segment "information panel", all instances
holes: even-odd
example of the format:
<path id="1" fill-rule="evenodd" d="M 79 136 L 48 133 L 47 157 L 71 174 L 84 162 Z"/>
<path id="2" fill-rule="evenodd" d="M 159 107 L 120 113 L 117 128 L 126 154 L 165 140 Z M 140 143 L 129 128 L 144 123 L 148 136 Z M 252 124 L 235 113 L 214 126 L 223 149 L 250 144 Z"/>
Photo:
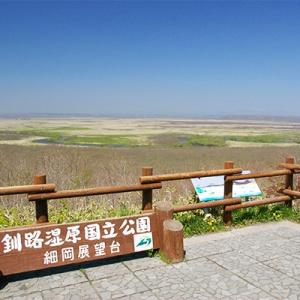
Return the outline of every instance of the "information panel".
<path id="1" fill-rule="evenodd" d="M 214 177 L 196 178 L 191 179 L 192 182 L 198 197 L 200 201 L 206 201 L 219 200 L 224 199 L 224 176 L 212 176 Z M 255 180 L 256 179 L 247 179 L 243 180 L 237 180 L 233 182 L 233 197 L 238 197 L 236 198 L 245 197 L 258 196 L 262 195 L 262 193 Z M 242 174 L 248 174 L 251 172 L 248 170 L 242 172 Z"/>

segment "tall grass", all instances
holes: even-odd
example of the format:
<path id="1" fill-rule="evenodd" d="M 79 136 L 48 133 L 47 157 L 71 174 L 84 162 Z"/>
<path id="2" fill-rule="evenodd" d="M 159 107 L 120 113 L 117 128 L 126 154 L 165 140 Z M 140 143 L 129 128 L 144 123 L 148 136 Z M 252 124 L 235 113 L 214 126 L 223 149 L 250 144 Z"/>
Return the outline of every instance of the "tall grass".
<path id="1" fill-rule="evenodd" d="M 48 182 L 56 183 L 58 190 L 82 188 L 88 187 L 118 185 L 137 184 L 143 166 L 152 166 L 155 174 L 214 169 L 221 169 L 225 160 L 234 160 L 236 166 L 252 170 L 253 172 L 274 169 L 282 161 L 286 155 L 294 155 L 299 161 L 300 155 L 298 147 L 280 148 L 230 148 L 208 147 L 186 148 L 149 148 L 145 147 L 137 148 L 96 148 L 49 146 L 40 147 L 28 146 L 0 145 L 0 186 L 7 186 L 31 184 L 35 174 L 46 174 Z M 113 215 L 113 211 L 138 211 L 141 207 L 141 192 L 78 198 L 62 201 L 56 200 L 50 201 L 50 217 L 63 216 L 70 220 L 75 220 Z M 3 223 L 7 224 L 27 222 L 32 223 L 34 218 L 33 203 L 29 203 L 24 195 L 0 196 L 0 217 Z M 193 193 L 193 188 L 190 180 L 164 183 L 163 189 L 153 191 L 154 201 L 168 200 L 175 204 L 186 203 Z M 257 180 L 266 196 L 273 195 L 279 186 L 283 184 L 283 177 Z"/>

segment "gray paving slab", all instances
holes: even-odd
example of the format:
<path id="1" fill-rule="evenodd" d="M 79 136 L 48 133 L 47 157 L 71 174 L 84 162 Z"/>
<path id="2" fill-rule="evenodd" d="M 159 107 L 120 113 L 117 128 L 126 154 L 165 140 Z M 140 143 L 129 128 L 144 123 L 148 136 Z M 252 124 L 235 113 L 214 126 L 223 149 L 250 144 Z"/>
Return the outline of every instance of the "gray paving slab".
<path id="1" fill-rule="evenodd" d="M 186 281 L 183 283 L 171 284 L 171 285 L 153 290 L 153 292 L 158 298 L 159 299 L 173 299 L 177 300 L 184 299 L 205 299 L 209 300 L 214 298 L 212 294 L 207 292 L 207 291 L 193 281 Z"/>
<path id="2" fill-rule="evenodd" d="M 226 297 L 230 297 L 237 296 L 241 294 L 246 294 L 244 293 L 250 294 L 256 290 L 254 286 L 248 282 L 237 276 L 228 271 L 225 270 L 208 277 L 207 277 L 200 282 L 199 283 L 200 286 L 207 291 L 212 294 L 215 299 L 220 299 Z"/>
<path id="3" fill-rule="evenodd" d="M 288 239 L 300 238 L 300 231 L 298 231 L 294 229 L 283 226 L 282 226 L 274 230 L 274 234 L 276 234 L 283 238 Z"/>
<path id="4" fill-rule="evenodd" d="M 157 267 L 162 267 L 167 265 L 166 263 L 162 261 L 159 257 L 154 257 L 150 259 L 148 258 L 150 257 L 142 257 L 144 258 L 139 258 L 123 262 L 123 263 L 129 270 L 134 272 L 136 271 L 154 268 Z"/>
<path id="5" fill-rule="evenodd" d="M 219 243 L 221 242 L 225 244 L 226 243 L 230 244 L 230 245 L 234 250 L 242 252 L 244 250 L 250 248 L 257 249 L 263 246 L 267 248 L 270 244 L 270 248 L 276 243 L 282 243 L 286 242 L 286 240 L 279 236 L 272 233 L 266 232 L 267 233 L 262 232 L 264 233 L 260 233 L 254 234 L 253 233 L 246 235 L 237 235 L 230 238 L 223 239 L 222 241 L 218 241 Z"/>
<path id="6" fill-rule="evenodd" d="M 293 284 L 297 284 L 297 281 L 290 277 L 266 265 L 261 263 L 257 263 L 257 264 L 245 267 L 234 271 L 238 276 L 251 283 L 255 286 L 268 293 L 273 296 L 278 297 L 286 299 L 291 294 L 296 294 L 300 291 L 299 287 L 294 292 L 294 287 L 292 286 L 289 288 L 285 283 L 292 280 Z"/>
<path id="7" fill-rule="evenodd" d="M 169 286 L 173 284 L 184 284 L 186 278 L 185 274 L 184 274 L 175 268 L 171 265 L 160 267 L 139 271 L 135 272 L 135 274 L 144 284 L 148 286 L 149 289 L 165 287 L 165 286 Z"/>
<path id="8" fill-rule="evenodd" d="M 298 237 L 293 237 L 291 240 L 295 242 L 300 243 L 300 237 L 296 236 Z"/>
<path id="9" fill-rule="evenodd" d="M 19 300 L 43 300 L 43 297 L 41 292 L 35 292 L 27 295 L 19 296 L 18 296 L 6 298 L 4 299 Z"/>
<path id="10" fill-rule="evenodd" d="M 296 253 L 291 253 L 291 256 L 296 257 L 294 258 L 300 259 L 300 252 L 294 252 Z"/>
<path id="11" fill-rule="evenodd" d="M 282 257 L 264 262 L 264 264 L 272 268 L 273 269 L 278 271 L 300 281 L 300 259 L 293 256 L 282 256 Z"/>
<path id="12" fill-rule="evenodd" d="M 78 284 L 67 286 L 65 287 L 47 290 L 43 291 L 42 293 L 44 300 L 54 300 L 52 299 L 59 300 L 89 300 L 89 299 L 93 300 L 97 300 L 101 299 L 96 292 L 96 290 L 92 287 L 90 283 L 86 282 Z"/>
<path id="13" fill-rule="evenodd" d="M 184 276 L 190 277 L 194 277 L 193 278 L 192 280 L 196 282 L 200 282 L 205 278 L 213 275 L 224 270 L 225 269 L 211 261 L 206 258 L 199 258 L 201 259 L 197 259 L 183 262 L 176 264 L 174 264 L 174 268 L 184 274 Z"/>
<path id="14" fill-rule="evenodd" d="M 23 296 L 32 294 L 36 292 L 40 292 L 45 290 L 57 288 L 61 288 L 70 285 L 75 285 L 79 283 L 86 282 L 88 281 L 84 274 L 80 271 L 71 271 L 67 273 L 62 273 L 44 276 L 31 278 L 9 282 L 0 292 L 0 299 L 7 297 Z"/>
<path id="15" fill-rule="evenodd" d="M 282 251 L 283 251 L 288 255 L 292 255 L 292 254 L 300 251 L 300 247 L 299 243 L 293 240 L 289 239 L 290 240 L 287 240 L 283 243 L 281 243 L 280 247 Z"/>
<path id="16" fill-rule="evenodd" d="M 278 299 L 268 294 L 257 288 L 258 289 L 252 289 L 248 291 L 240 293 L 239 295 L 234 295 L 226 297 L 220 298 L 223 300 L 258 300 L 256 299 L 265 300 L 273 300 Z"/>
<path id="17" fill-rule="evenodd" d="M 21 275 L 8 279 L 8 283 L 0 290 L 0 299 L 41 299 L 45 300 L 50 299 L 73 299 L 119 299 L 138 300 L 148 299 L 152 300 L 177 299 L 254 299 L 300 299 L 300 225 L 286 221 L 282 222 L 252 226 L 220 233 L 189 238 L 184 241 L 186 253 L 185 261 L 172 265 L 167 265 L 158 258 L 141 257 L 133 259 L 117 260 L 90 265 L 81 270 L 48 272 L 42 276 L 35 273 L 25 277 Z"/>
<path id="18" fill-rule="evenodd" d="M 133 294 L 125 296 L 116 299 L 121 300 L 158 300 L 159 298 L 151 291 L 145 291 L 147 292 L 136 293 L 138 294 Z"/>
<path id="19" fill-rule="evenodd" d="M 116 263 L 105 264 L 95 267 L 91 267 L 84 270 L 84 272 L 89 280 L 97 280 L 105 278 L 117 276 L 122 275 L 129 274 L 131 273 L 129 269 L 122 263 L 118 262 L 119 263 L 114 262 Z"/>
<path id="20" fill-rule="evenodd" d="M 140 280 L 133 274 L 125 274 L 94 281 L 93 280 L 92 284 L 95 289 L 101 297 L 101 299 L 113 299 L 131 295 L 147 291 L 149 288 Z"/>
<path id="21" fill-rule="evenodd" d="M 235 249 L 231 247 L 229 243 L 224 243 L 216 241 L 211 241 L 209 242 L 201 242 L 198 244 L 185 246 L 186 254 L 186 260 L 189 260 L 208 256 L 216 254 L 224 253 L 229 252 L 234 250 Z"/>
<path id="22" fill-rule="evenodd" d="M 251 294 L 255 290 L 255 286 L 252 285 L 248 282 L 240 278 L 222 266 L 216 263 L 205 258 L 202 259 L 190 261 L 176 265 L 176 269 L 185 274 L 185 278 L 186 282 L 189 280 L 198 286 L 198 288 L 205 290 L 209 295 L 215 299 L 220 299 L 224 297 L 228 297 L 245 293 Z"/>
<path id="23" fill-rule="evenodd" d="M 256 263 L 257 262 L 254 258 L 248 257 L 241 252 L 237 251 L 231 251 L 233 252 L 222 253 L 224 254 L 219 254 L 207 257 L 210 259 L 210 260 L 227 269 L 233 271 L 233 270 L 248 266 Z"/>
<path id="24" fill-rule="evenodd" d="M 251 245 L 244 245 L 242 244 L 238 251 L 243 254 L 251 258 L 261 262 L 280 257 L 286 255 L 286 251 L 283 247 L 283 243 L 285 243 L 281 240 L 277 240 L 268 243 L 266 242 L 259 242 L 255 243 L 254 241 Z"/>
<path id="25" fill-rule="evenodd" d="M 18 281 L 13 282 L 9 282 L 4 288 L 0 290 L 0 299 L 10 298 L 14 297 L 23 296 L 25 300 L 26 295 L 35 293 L 36 292 L 40 291 L 39 284 L 38 286 L 39 278 L 29 278 L 31 279 L 26 279 Z"/>

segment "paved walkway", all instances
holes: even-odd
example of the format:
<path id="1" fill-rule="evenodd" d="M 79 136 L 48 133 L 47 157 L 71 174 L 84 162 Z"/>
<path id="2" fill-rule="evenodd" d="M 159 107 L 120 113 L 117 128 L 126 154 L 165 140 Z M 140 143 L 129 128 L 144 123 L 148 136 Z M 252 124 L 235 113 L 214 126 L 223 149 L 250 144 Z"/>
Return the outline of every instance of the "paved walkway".
<path id="1" fill-rule="evenodd" d="M 186 260 L 182 263 L 171 265 L 166 265 L 157 258 L 140 257 L 119 262 L 115 260 L 105 264 L 101 263 L 87 265 L 82 269 L 71 269 L 54 273 L 40 272 L 25 277 L 13 277 L 3 283 L 0 292 L 0 299 L 99 299 L 205 299 L 300 299 L 300 225 L 288 222 L 281 222 L 277 223 L 252 226 L 227 232 L 190 238 L 185 240 Z"/>

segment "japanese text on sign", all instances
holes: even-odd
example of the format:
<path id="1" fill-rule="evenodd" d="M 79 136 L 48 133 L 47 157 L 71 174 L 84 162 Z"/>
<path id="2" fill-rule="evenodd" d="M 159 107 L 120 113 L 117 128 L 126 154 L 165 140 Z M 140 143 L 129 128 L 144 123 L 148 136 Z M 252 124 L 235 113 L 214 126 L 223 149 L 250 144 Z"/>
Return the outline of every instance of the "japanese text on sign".
<path id="1" fill-rule="evenodd" d="M 127 218 L 114 222 L 113 220 L 98 222 L 92 222 L 88 224 L 84 224 L 65 226 L 58 225 L 45 231 L 33 228 L 30 230 L 20 233 L 16 232 L 12 234 L 6 233 L 0 241 L 0 254 L 14 253 L 38 249 L 44 249 L 43 256 L 43 265 L 54 264 L 60 262 L 69 262 L 87 259 L 87 258 L 114 255 L 122 252 L 122 241 L 124 237 L 151 232 L 150 218 L 146 216 L 136 218 Z"/>

